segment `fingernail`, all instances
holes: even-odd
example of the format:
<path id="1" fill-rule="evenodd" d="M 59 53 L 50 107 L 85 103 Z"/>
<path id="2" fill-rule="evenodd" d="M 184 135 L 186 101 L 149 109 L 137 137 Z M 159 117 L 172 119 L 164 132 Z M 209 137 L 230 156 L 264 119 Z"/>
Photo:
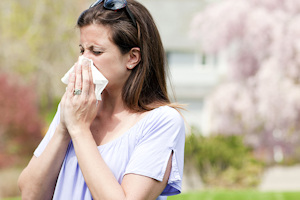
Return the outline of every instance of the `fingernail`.
<path id="1" fill-rule="evenodd" d="M 87 59 L 83 59 L 82 61 L 82 65 L 85 66 L 89 67 L 90 65 L 90 61 Z"/>

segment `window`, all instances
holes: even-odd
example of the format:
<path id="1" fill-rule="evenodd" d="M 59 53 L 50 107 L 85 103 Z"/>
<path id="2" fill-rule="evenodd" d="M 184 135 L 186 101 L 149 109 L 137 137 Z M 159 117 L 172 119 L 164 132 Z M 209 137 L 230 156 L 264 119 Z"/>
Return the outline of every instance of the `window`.
<path id="1" fill-rule="evenodd" d="M 177 67 L 192 68 L 200 68 L 204 69 L 215 68 L 217 67 L 219 63 L 218 56 L 216 55 L 207 55 L 202 53 L 202 54 L 194 52 L 188 52 L 172 51 L 168 51 L 167 54 L 168 63 L 171 68 Z"/>
<path id="2" fill-rule="evenodd" d="M 170 51 L 172 52 L 167 52 L 167 57 L 169 66 L 172 67 L 194 67 L 198 65 L 200 61 L 200 57 L 195 53 L 187 52 L 180 52 Z"/>

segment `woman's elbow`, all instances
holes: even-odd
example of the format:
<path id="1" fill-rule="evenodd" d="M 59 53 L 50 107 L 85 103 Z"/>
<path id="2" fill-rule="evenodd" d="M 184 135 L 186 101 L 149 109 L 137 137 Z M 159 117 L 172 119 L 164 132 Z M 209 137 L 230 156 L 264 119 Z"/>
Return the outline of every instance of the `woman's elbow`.
<path id="1" fill-rule="evenodd" d="M 17 182 L 18 187 L 22 195 L 22 200 L 30 199 L 29 194 L 29 188 L 28 188 L 30 184 L 26 179 L 25 173 L 26 173 L 24 169 L 23 171 L 20 175 Z"/>
<path id="2" fill-rule="evenodd" d="M 53 196 L 53 188 L 45 186 L 44 188 L 43 185 L 40 180 L 39 181 L 30 176 L 31 175 L 26 174 L 26 171 L 24 170 L 19 177 L 18 182 L 17 182 L 20 192 L 21 192 L 22 200 L 41 200 L 39 199 L 47 200 L 51 200 Z"/>
<path id="3" fill-rule="evenodd" d="M 18 187 L 21 193 L 22 199 L 23 200 L 29 200 L 38 199 L 34 197 L 35 195 L 34 189 L 33 188 L 34 184 L 32 184 L 28 175 L 26 172 L 26 167 L 20 175 L 17 182 Z"/>
<path id="4" fill-rule="evenodd" d="M 22 192 L 25 186 L 24 175 L 24 170 L 26 169 L 24 169 L 18 178 L 17 185 L 20 191 Z"/>

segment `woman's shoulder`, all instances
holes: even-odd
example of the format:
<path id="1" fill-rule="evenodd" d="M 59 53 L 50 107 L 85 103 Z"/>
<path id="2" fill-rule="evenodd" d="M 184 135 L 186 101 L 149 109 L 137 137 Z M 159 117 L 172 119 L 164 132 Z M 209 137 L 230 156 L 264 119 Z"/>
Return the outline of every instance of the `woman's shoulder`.
<path id="1" fill-rule="evenodd" d="M 182 116 L 180 112 L 176 109 L 169 106 L 161 106 L 154 109 L 148 113 L 148 115 L 144 121 L 143 125 L 144 129 L 144 134 L 150 131 L 150 132 L 154 130 L 163 129 L 170 127 L 176 128 L 174 127 L 176 127 L 180 129 L 185 129 L 184 121 Z"/>
<path id="2" fill-rule="evenodd" d="M 172 147 L 174 147 L 180 143 L 182 143 L 178 141 L 184 141 L 185 133 L 185 126 L 183 118 L 179 112 L 176 109 L 169 106 L 160 106 L 160 107 L 153 109 L 148 115 L 139 126 L 139 130 L 136 134 L 136 144 L 151 144 L 166 145 Z"/>
<path id="3" fill-rule="evenodd" d="M 158 107 L 151 111 L 152 115 L 152 117 L 151 115 L 152 120 L 159 121 L 165 120 L 170 121 L 183 121 L 183 119 L 182 115 L 179 111 L 178 109 L 171 107 L 167 105 L 163 106 Z"/>

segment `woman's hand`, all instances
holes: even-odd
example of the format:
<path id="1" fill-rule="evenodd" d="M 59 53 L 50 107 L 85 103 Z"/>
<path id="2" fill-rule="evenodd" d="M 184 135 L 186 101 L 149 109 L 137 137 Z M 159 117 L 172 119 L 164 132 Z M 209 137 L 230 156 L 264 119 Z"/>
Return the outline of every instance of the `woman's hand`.
<path id="1" fill-rule="evenodd" d="M 83 62 L 82 67 L 76 63 L 75 66 L 74 72 L 70 75 L 68 84 L 67 89 L 62 99 L 61 108 L 61 123 L 65 126 L 69 133 L 72 138 L 77 135 L 86 132 L 83 130 L 89 130 L 91 124 L 95 118 L 97 113 L 98 109 L 97 101 L 94 92 L 94 87 L 91 69 L 88 63 Z M 79 95 L 74 95 L 74 90 L 76 89 L 82 90 L 82 93 Z"/>

